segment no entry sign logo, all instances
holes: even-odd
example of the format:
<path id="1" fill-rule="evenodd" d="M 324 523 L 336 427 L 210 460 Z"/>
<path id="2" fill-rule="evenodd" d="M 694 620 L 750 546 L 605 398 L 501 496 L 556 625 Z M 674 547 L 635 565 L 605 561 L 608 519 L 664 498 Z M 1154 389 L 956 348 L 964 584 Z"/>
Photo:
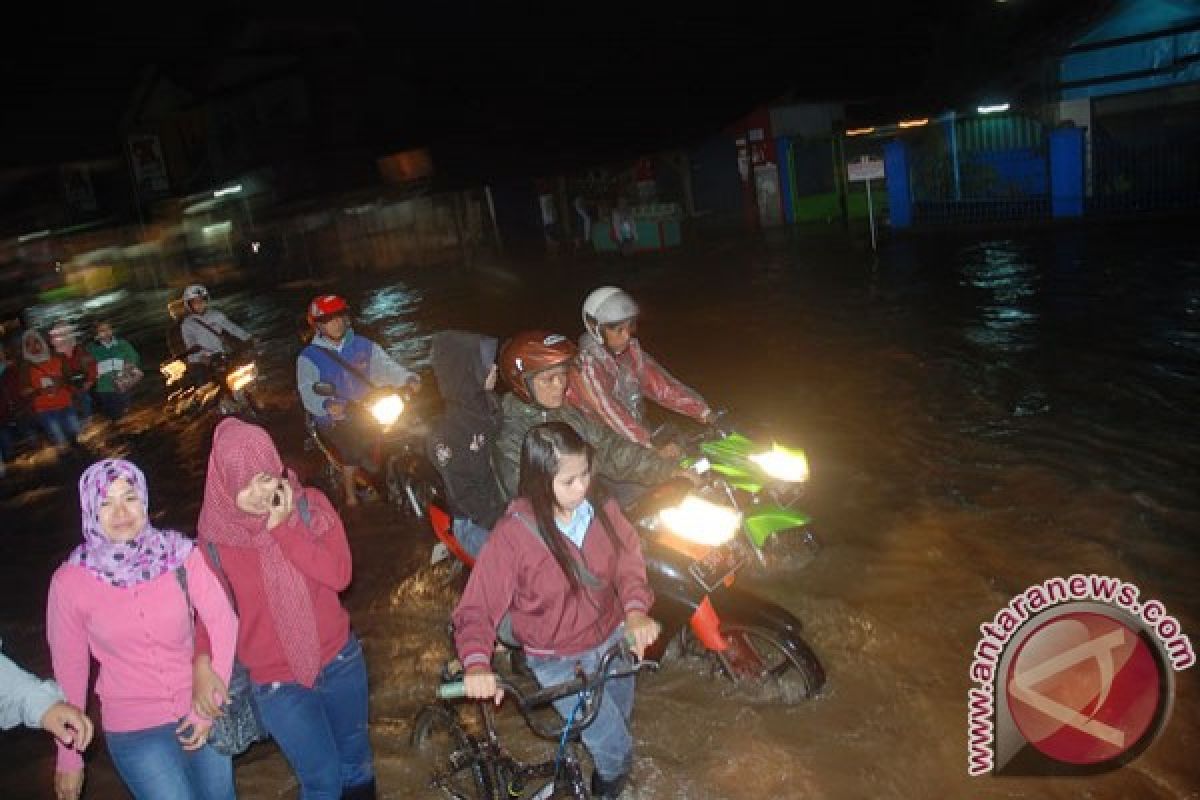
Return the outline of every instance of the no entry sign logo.
<path id="1" fill-rule="evenodd" d="M 1037 627 L 1018 647 L 1009 667 L 1005 689 L 1011 716 L 1023 739 L 1043 754 L 1065 764 L 1091 765 L 1113 760 L 1136 748 L 1149 731 L 1166 693 L 1155 654 L 1138 632 L 1114 617 L 1090 612 L 1068 612 Z"/>
<path id="2" fill-rule="evenodd" d="M 969 774 L 1084 775 L 1116 769 L 1141 755 L 1167 724 L 1174 695 L 1174 674 L 1196 663 L 1191 641 L 1158 600 L 1141 601 L 1138 587 L 1115 578 L 1093 575 L 1073 575 L 1068 578 L 1053 578 L 1026 589 L 979 628 L 983 635 L 975 649 L 969 675 L 976 686 L 968 691 L 968 770 Z"/>

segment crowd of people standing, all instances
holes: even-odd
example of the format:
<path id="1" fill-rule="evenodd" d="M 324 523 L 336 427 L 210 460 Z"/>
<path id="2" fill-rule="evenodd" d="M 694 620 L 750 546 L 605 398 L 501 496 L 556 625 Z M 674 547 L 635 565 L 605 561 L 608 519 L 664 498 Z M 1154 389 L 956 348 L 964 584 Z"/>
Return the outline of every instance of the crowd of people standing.
<path id="1" fill-rule="evenodd" d="M 110 321 L 100 320 L 86 342 L 81 342 L 75 327 L 65 322 L 57 322 L 44 332 L 34 327 L 26 327 L 0 343 L 0 477 L 4 477 L 20 446 L 29 442 L 50 444 L 62 455 L 78 444 L 79 436 L 96 410 L 113 421 L 121 418 L 129 409 L 132 389 L 142 378 L 140 355 L 128 341 L 117 337 Z"/>
<path id="2" fill-rule="evenodd" d="M 228 416 L 214 428 L 196 538 L 153 524 L 148 480 L 135 463 L 114 457 L 96 461 L 79 477 L 80 542 L 50 579 L 46 632 L 57 686 L 28 677 L 1 704 L 25 709 L 10 718 L 53 731 L 60 743 L 54 785 L 57 800 L 81 797 L 91 723 L 84 714 L 93 663 L 99 666 L 93 688 L 101 704 L 100 729 L 120 778 L 135 799 L 235 798 L 232 753 L 211 741 L 215 723 L 230 709 L 236 667 L 247 673 L 254 716 L 296 773 L 302 800 L 369 800 L 376 796 L 365 655 L 340 596 L 354 571 L 343 519 L 330 499 L 286 468 L 268 431 L 256 424 Z M 433 359 L 446 410 L 432 425 L 427 451 L 446 482 L 455 533 L 477 562 L 452 619 L 469 697 L 501 699 L 490 661 L 501 619 L 508 618 L 536 679 L 545 686 L 595 663 L 614 642 L 628 640 L 639 658 L 660 634 L 637 534 L 621 510 L 623 494 L 681 474 L 678 450 L 655 446 L 644 427 L 643 398 L 704 422 L 712 413 L 699 395 L 672 377 L 642 350 L 635 335 L 639 307 L 626 292 L 605 286 L 585 300 L 580 348 L 561 334 L 529 330 L 505 340 L 459 331 L 435 335 Z M 103 322 L 85 348 L 66 324 L 22 334 L 22 361 L 5 367 L 4 425 L 18 426 L 29 412 L 51 443 L 69 448 L 94 403 L 116 418 L 128 409 L 128 371 L 140 363 L 136 352 Z M 347 456 L 344 504 L 353 505 L 355 459 L 368 453 L 354 445 L 345 413 L 369 385 L 416 386 L 420 379 L 367 338 L 355 335 L 345 299 L 323 294 L 308 306 L 313 338 L 297 359 L 297 389 L 306 411 L 333 442 L 342 430 Z M 633 678 L 616 680 L 596 723 L 582 735 L 595 764 L 591 792 L 598 798 L 618 798 L 632 769 Z M 493 392 L 501 375 L 512 391 L 501 400 Z"/>

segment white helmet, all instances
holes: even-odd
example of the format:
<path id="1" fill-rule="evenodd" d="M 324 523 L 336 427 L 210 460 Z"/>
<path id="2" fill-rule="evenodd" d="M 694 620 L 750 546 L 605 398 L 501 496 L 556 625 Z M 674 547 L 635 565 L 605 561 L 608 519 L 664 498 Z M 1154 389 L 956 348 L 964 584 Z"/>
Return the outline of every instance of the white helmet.
<path id="1" fill-rule="evenodd" d="M 195 284 L 185 288 L 182 295 L 182 298 L 186 304 L 193 299 L 199 298 L 208 299 L 209 293 L 203 285 Z"/>
<path id="2" fill-rule="evenodd" d="M 584 301 L 582 313 L 585 330 L 599 337 L 598 326 L 615 324 L 638 316 L 640 309 L 629 293 L 617 287 L 605 286 L 592 291 Z"/>

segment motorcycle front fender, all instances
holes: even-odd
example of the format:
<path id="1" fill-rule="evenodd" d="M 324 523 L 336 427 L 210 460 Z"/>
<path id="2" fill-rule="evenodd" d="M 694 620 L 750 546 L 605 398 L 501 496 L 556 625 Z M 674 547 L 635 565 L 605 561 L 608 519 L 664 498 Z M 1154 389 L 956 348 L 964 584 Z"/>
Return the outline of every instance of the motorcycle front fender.
<path id="1" fill-rule="evenodd" d="M 723 624 L 734 623 L 745 626 L 761 627 L 773 631 L 782 637 L 786 635 L 800 639 L 803 626 L 799 618 L 783 607 L 775 603 L 734 587 L 726 587 L 721 591 L 711 594 L 710 599 Z"/>
<path id="2" fill-rule="evenodd" d="M 684 556 L 658 544 L 651 539 L 643 538 L 642 542 L 644 559 L 648 580 L 657 597 L 661 599 L 670 599 L 687 606 L 693 611 L 704 597 L 704 591 L 696 582 L 689 570 L 690 560 Z"/>
<path id="3" fill-rule="evenodd" d="M 650 614 L 664 626 L 664 641 L 676 631 L 686 626 L 705 596 L 703 589 L 696 582 L 689 571 L 690 560 L 675 552 L 654 542 L 653 537 L 643 537 L 642 544 L 648 582 L 655 596 L 655 601 Z"/>
<path id="4" fill-rule="evenodd" d="M 804 527 L 811 522 L 811 516 L 797 510 L 775 505 L 755 506 L 753 511 L 746 514 L 744 522 L 744 532 L 757 549 L 761 550 L 771 537 L 783 531 Z"/>
<path id="5" fill-rule="evenodd" d="M 783 607 L 733 586 L 724 586 L 707 595 L 688 571 L 688 560 L 668 549 L 643 540 L 644 556 L 648 580 L 656 596 L 655 609 L 669 609 L 672 615 L 690 616 L 707 596 L 722 621 L 731 621 L 742 625 L 763 627 L 781 633 L 798 633 L 803 629 L 800 620 Z"/>

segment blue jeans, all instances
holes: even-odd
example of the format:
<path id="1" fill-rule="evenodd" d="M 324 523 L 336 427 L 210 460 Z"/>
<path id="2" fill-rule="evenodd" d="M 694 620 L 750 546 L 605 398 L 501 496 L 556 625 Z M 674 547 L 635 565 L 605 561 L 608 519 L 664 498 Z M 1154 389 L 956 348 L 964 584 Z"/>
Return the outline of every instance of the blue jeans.
<path id="1" fill-rule="evenodd" d="M 37 417 L 39 424 L 51 443 L 58 447 L 75 443 L 80 431 L 80 421 L 73 407 L 62 409 L 37 413 Z"/>
<path id="2" fill-rule="evenodd" d="M 15 443 L 18 438 L 16 425 L 7 423 L 0 423 L 0 463 L 11 461 L 15 454 Z"/>
<path id="3" fill-rule="evenodd" d="M 86 390 L 81 390 L 73 393 L 73 405 L 79 420 L 86 421 L 91 417 L 93 409 L 93 404 L 91 394 Z"/>
<path id="4" fill-rule="evenodd" d="M 490 532 L 489 530 L 479 525 L 469 518 L 460 518 L 456 517 L 453 521 L 453 531 L 456 538 L 466 552 L 473 558 L 477 558 Z"/>
<path id="5" fill-rule="evenodd" d="M 339 800 L 343 790 L 370 783 L 374 780 L 373 757 L 368 736 L 368 692 L 366 666 L 360 642 L 352 632 L 344 648 L 319 673 L 314 687 L 310 689 L 298 683 L 253 684 L 253 691 L 263 723 L 289 762 L 301 785 L 301 800 Z"/>
<path id="6" fill-rule="evenodd" d="M 614 780 L 631 769 L 633 745 L 629 725 L 634 699 L 635 681 L 633 676 L 607 681 L 599 711 L 593 723 L 582 732 L 582 739 L 593 759 L 597 771 L 605 780 Z M 574 677 L 576 664 L 580 664 L 585 671 L 593 671 L 607 650 L 624 636 L 624 626 L 620 625 L 603 644 L 585 653 L 569 657 L 545 657 L 527 654 L 527 663 L 543 687 L 564 682 Z M 568 718 L 578 706 L 578 696 L 571 696 L 555 701 L 554 707 L 564 719 Z M 612 666 L 616 668 L 629 665 L 619 659 Z"/>
<path id="7" fill-rule="evenodd" d="M 128 411 L 130 404 L 130 395 L 124 392 L 114 391 L 112 392 L 96 392 L 95 399 L 97 404 L 104 415 L 114 421 L 119 420 Z"/>
<path id="8" fill-rule="evenodd" d="M 110 755 L 124 783 L 136 800 L 235 800 L 232 759 L 218 753 L 208 744 L 195 751 L 184 751 L 177 739 L 177 723 L 172 722 L 152 728 L 128 732 L 106 732 L 105 737 Z"/>

